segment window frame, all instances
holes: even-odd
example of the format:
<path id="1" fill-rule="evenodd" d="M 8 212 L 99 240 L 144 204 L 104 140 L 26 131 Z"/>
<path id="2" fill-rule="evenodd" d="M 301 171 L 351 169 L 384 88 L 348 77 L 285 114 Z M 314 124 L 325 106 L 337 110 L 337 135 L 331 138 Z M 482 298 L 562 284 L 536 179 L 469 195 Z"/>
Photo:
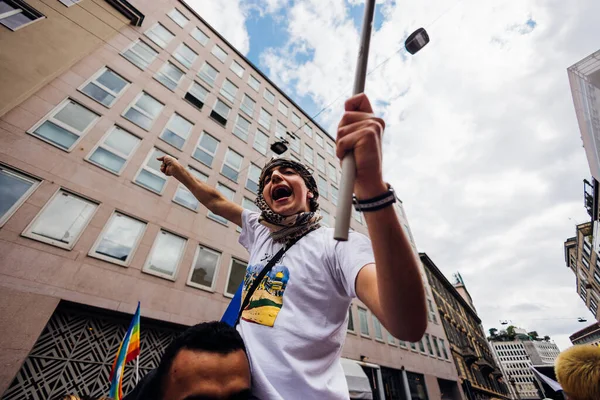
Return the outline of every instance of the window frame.
<path id="1" fill-rule="evenodd" d="M 214 57 L 222 63 L 224 64 L 229 54 L 220 46 L 219 46 L 216 42 L 210 52 Z M 222 59 L 214 53 L 215 49 L 216 48 L 217 48 L 221 50 L 224 54 L 225 55 L 223 59 Z"/>
<path id="2" fill-rule="evenodd" d="M 254 101 L 252 97 L 245 93 L 244 92 L 244 96 L 241 101 L 239 109 L 251 119 L 253 119 L 253 115 L 255 110 L 256 105 L 256 101 Z M 248 99 L 253 103 L 251 113 L 248 113 L 249 110 L 246 110 L 247 106 L 249 108 L 245 103 L 246 98 L 247 99 Z"/>
<path id="3" fill-rule="evenodd" d="M 249 77 L 247 82 L 249 87 L 251 88 L 258 93 L 260 90 L 260 86 L 261 82 L 251 74 L 249 74 Z M 256 82 L 256 87 L 254 87 L 254 82 Z"/>
<path id="4" fill-rule="evenodd" d="M 239 90 L 239 87 L 232 82 L 232 81 L 227 78 L 226 77 L 223 81 L 219 90 L 219 94 L 227 100 L 233 104 L 235 102 L 237 94 Z M 234 89 L 235 87 L 235 92 L 233 93 L 230 92 L 225 88 L 226 84 L 232 85 Z"/>
<path id="5" fill-rule="evenodd" d="M 314 138 L 315 136 L 315 142 L 322 148 L 324 148 L 324 140 L 323 136 L 318 133 L 315 133 Z"/>
<path id="6" fill-rule="evenodd" d="M 172 147 L 182 152 L 192 134 L 192 130 L 194 129 L 195 124 L 185 117 L 179 113 L 174 112 L 169 118 L 158 137 L 162 141 Z M 189 123 L 190 127 L 186 138 L 182 137 L 179 133 L 174 131 L 174 130 L 169 128 L 169 125 L 177 116 Z M 183 140 L 183 144 L 180 148 L 169 142 L 163 137 L 163 135 L 167 129 Z"/>
<path id="7" fill-rule="evenodd" d="M 203 109 L 210 91 L 207 89 L 201 84 L 194 79 L 193 79 L 187 90 L 183 97 L 183 99 L 195 108 L 199 110 Z M 191 89 L 195 86 L 194 85 L 200 86 L 206 93 L 203 99 L 198 99 L 195 95 L 191 93 Z M 192 98 L 199 103 L 203 104 L 200 106 L 193 101 L 188 98 L 188 94 Z"/>
<path id="8" fill-rule="evenodd" d="M 220 140 L 211 134 L 203 130 L 201 133 L 197 143 L 192 152 L 192 157 L 195 161 L 196 160 L 207 167 L 212 169 L 212 164 L 214 161 L 219 148 Z M 201 143 L 202 139 L 204 135 L 207 135 L 214 139 L 217 143 L 214 153 L 211 154 L 207 149 L 199 147 Z M 212 157 L 211 164 L 209 165 L 208 165 L 199 159 L 195 157 L 194 158 L 194 154 L 198 148 L 206 153 L 210 156 Z"/>
<path id="9" fill-rule="evenodd" d="M 0 14 L 0 21 L 1 21 L 14 15 L 21 13 L 25 14 L 32 21 L 22 24 L 15 28 L 10 27 L 1 22 L 0 23 L 2 25 L 11 31 L 14 32 L 21 29 L 26 27 L 42 19 L 46 19 L 46 16 L 28 4 L 23 1 L 11 1 L 9 5 L 16 8 L 12 11 Z"/>
<path id="10" fill-rule="evenodd" d="M 348 322 L 346 323 L 346 327 L 347 327 L 346 331 L 353 334 L 356 334 L 356 329 L 354 325 L 353 310 L 353 308 L 351 304 L 348 311 Z M 354 329 L 349 329 L 348 326 L 350 321 L 352 321 L 352 328 Z"/>
<path id="11" fill-rule="evenodd" d="M 239 63 L 235 60 L 232 60 L 232 62 L 229 69 L 237 76 L 241 79 L 243 79 L 243 76 L 245 72 L 245 68 Z M 237 73 L 233 66 L 236 65 L 242 70 L 241 75 Z"/>
<path id="12" fill-rule="evenodd" d="M 381 323 L 374 314 L 370 314 L 372 315 L 374 332 L 374 336 L 375 340 L 384 343 L 383 331 L 383 327 Z M 377 337 L 378 329 L 379 326 L 379 333 L 381 337 Z"/>
<path id="13" fill-rule="evenodd" d="M 186 285 L 202 290 L 214 293 L 220 269 L 222 258 L 222 252 L 218 251 L 199 243 L 196 248 L 193 260 L 190 269 L 186 283 Z M 210 253 L 217 255 L 217 261 L 216 263 L 212 281 L 212 285 L 210 287 L 191 281 L 194 272 L 194 268 L 200 253 L 201 249 L 207 250 Z"/>
<path id="14" fill-rule="evenodd" d="M 4 163 L 0 163 L 0 171 L 4 171 L 11 175 L 17 175 L 21 179 L 32 182 L 32 184 L 28 190 L 5 212 L 5 214 L 0 216 L 0 229 L 8 221 L 42 183 L 41 179 L 37 178 L 30 174 L 27 174 L 15 168 L 11 167 Z"/>
<path id="15" fill-rule="evenodd" d="M 155 276 L 172 281 L 176 281 L 178 276 L 180 267 L 182 262 L 190 239 L 186 237 L 169 230 L 159 226 L 159 229 L 154 240 L 151 248 L 147 255 L 143 266 L 141 270 L 144 273 Z M 161 272 L 150 269 L 150 262 L 155 250 L 160 236 L 163 232 L 178 237 L 184 240 L 184 244 L 179 255 L 179 257 L 172 276 Z"/>
<path id="16" fill-rule="evenodd" d="M 149 44 L 139 38 L 133 42 L 126 47 L 123 51 L 119 53 L 120 55 L 136 67 L 142 71 L 144 71 L 149 68 L 151 64 L 155 62 L 159 55 L 159 52 Z M 135 51 L 133 49 L 139 42 L 151 49 L 155 54 L 154 58 L 144 67 L 140 66 L 129 58 L 126 54 L 129 50 L 137 56 L 145 61 L 148 61 Z"/>
<path id="17" fill-rule="evenodd" d="M 238 262 L 246 264 L 246 271 L 248 267 L 248 262 L 244 261 L 241 259 L 237 257 L 233 256 L 231 256 L 229 264 L 227 277 L 223 291 L 223 295 L 224 297 L 233 298 L 235 294 L 235 292 L 232 294 L 228 292 L 227 291 L 227 287 L 229 284 L 232 269 L 234 260 Z M 237 288 L 236 286 L 236 290 L 237 292 Z"/>
<path id="18" fill-rule="evenodd" d="M 273 106 L 275 105 L 275 100 L 276 100 L 275 96 L 276 95 L 267 88 L 264 88 L 263 93 L 263 97 L 267 102 Z M 272 95 L 272 100 L 269 100 L 269 99 Z M 267 97 L 268 95 L 269 97 L 269 98 Z M 269 95 L 266 94 L 268 93 Z"/>
<path id="19" fill-rule="evenodd" d="M 176 60 L 187 69 L 192 69 L 193 65 L 197 60 L 199 56 L 197 52 L 185 43 L 181 42 L 172 54 L 172 57 Z M 178 52 L 181 48 L 185 47 L 188 49 L 195 55 L 193 59 L 194 60 L 190 60 L 181 53 Z"/>
<path id="20" fill-rule="evenodd" d="M 363 337 L 371 339 L 369 328 L 368 319 L 368 310 L 365 308 L 358 306 L 357 309 L 358 309 L 359 323 L 359 327 L 360 335 Z M 362 329 L 361 316 L 361 310 L 364 311 L 364 314 L 367 332 L 365 334 Z"/>
<path id="21" fill-rule="evenodd" d="M 177 195 L 180 189 L 190 192 L 193 196 L 193 194 L 186 186 L 181 183 L 179 183 L 173 195 L 172 202 L 181 206 L 191 211 L 198 213 L 201 204 L 198 200 L 198 207 L 194 209 L 183 203 L 177 200 Z M 206 177 L 204 180 L 200 179 L 202 181 L 205 183 L 208 181 L 209 175 L 192 166 L 188 164 L 187 168 L 192 175 L 197 179 L 199 178 L 195 176 L 194 171 Z"/>
<path id="22" fill-rule="evenodd" d="M 21 236 L 57 247 L 70 251 L 73 249 L 95 215 L 100 205 L 101 204 L 85 196 L 76 193 L 61 186 L 54 193 L 46 202 L 44 205 L 23 231 Z M 33 233 L 33 228 L 35 224 L 61 192 L 63 192 L 75 197 L 87 203 L 95 205 L 94 209 L 80 230 L 70 243 L 65 243 Z"/>
<path id="23" fill-rule="evenodd" d="M 287 118 L 288 118 L 289 110 L 289 108 L 285 103 L 280 100 L 279 99 L 278 106 L 278 111 Z M 285 108 L 286 111 L 284 113 L 281 109 L 282 107 Z"/>
<path id="24" fill-rule="evenodd" d="M 201 81 L 213 88 L 218 78 L 220 71 L 217 69 L 211 64 L 206 61 L 204 61 L 204 62 L 196 74 Z M 204 79 L 201 73 L 203 73 L 203 69 L 205 65 L 211 68 L 215 71 L 216 71 L 216 74 L 213 80 L 210 82 Z M 208 76 L 205 72 L 204 74 Z"/>
<path id="25" fill-rule="evenodd" d="M 82 139 L 96 124 L 101 119 L 102 115 L 70 97 L 67 97 L 54 107 L 48 113 L 29 129 L 26 132 L 34 137 L 47 143 L 54 147 L 66 152 L 69 153 L 77 146 Z M 76 131 L 71 127 L 59 120 L 54 118 L 57 114 L 65 108 L 70 102 L 71 102 L 85 109 L 96 116 L 94 120 L 80 133 Z M 70 147 L 66 149 L 40 135 L 35 133 L 36 130 L 47 121 L 48 121 L 66 130 L 70 133 L 78 137 L 71 145 Z"/>
<path id="26" fill-rule="evenodd" d="M 190 32 L 190 36 L 197 42 L 201 45 L 201 46 L 206 47 L 206 45 L 210 39 L 210 37 L 201 29 L 196 26 L 194 26 L 194 27 Z M 196 30 L 200 32 L 206 39 L 205 41 L 201 41 L 196 38 L 197 37 L 193 35 Z"/>
<path id="27" fill-rule="evenodd" d="M 258 124 L 268 131 L 272 130 L 271 129 L 272 121 L 273 116 L 263 107 L 261 107 L 258 122 Z M 268 127 L 264 125 L 263 124 L 263 117 L 262 119 L 263 113 L 268 115 L 269 117 L 269 125 Z"/>
<path id="28" fill-rule="evenodd" d="M 76 89 L 82 94 L 100 104 L 106 108 L 110 109 L 130 86 L 131 82 L 113 69 L 105 65 L 105 66 L 101 68 L 80 86 Z M 116 93 L 99 82 L 96 82 L 96 79 L 100 77 L 105 71 L 110 71 L 126 82 L 125 86 L 123 87 L 119 93 Z M 90 84 L 92 84 L 98 87 L 114 97 L 113 101 L 108 105 L 102 103 L 90 95 L 84 92 L 83 89 Z"/>
<path id="29" fill-rule="evenodd" d="M 138 150 L 143 139 L 127 130 L 116 124 L 113 124 L 105 133 L 98 142 L 94 145 L 90 151 L 84 158 L 84 160 L 100 168 L 117 176 L 121 176 L 121 175 L 127 166 L 131 158 L 137 150 Z M 135 147 L 132 150 L 130 155 L 128 156 L 115 149 L 109 148 L 104 146 L 104 141 L 112 134 L 115 129 L 119 129 L 133 136 L 139 140 Z M 91 161 L 91 157 L 99 147 L 121 158 L 125 159 L 125 163 L 123 165 L 121 169 L 118 173 L 113 171 L 106 167 L 92 160 Z"/>
<path id="30" fill-rule="evenodd" d="M 270 137 L 268 134 L 257 128 L 254 136 L 253 145 L 253 149 L 264 156 L 268 155 L 269 147 L 269 143 Z M 265 149 L 264 153 L 257 148 L 256 145 L 259 134 L 265 135 L 266 139 Z"/>
<path id="31" fill-rule="evenodd" d="M 155 80 L 172 92 L 177 88 L 183 79 L 185 75 L 185 71 L 180 68 L 169 60 L 167 60 L 161 67 L 153 76 L 154 81 Z M 174 68 L 181 72 L 181 76 L 177 82 L 173 81 L 171 77 L 162 71 L 165 67 L 170 64 Z M 159 75 L 168 81 L 175 83 L 175 86 L 172 88 L 170 87 L 159 79 Z"/>
<path id="32" fill-rule="evenodd" d="M 146 169 L 146 165 L 151 158 L 155 151 L 158 150 L 164 153 L 173 157 L 172 155 L 155 146 L 153 146 L 148 153 L 143 162 L 134 176 L 131 182 L 142 188 L 160 196 L 163 194 L 168 183 L 168 177 L 163 174 L 165 182 L 160 192 L 157 192 L 152 189 L 137 182 L 137 180 L 142 170 L 145 170 L 153 175 L 160 177 L 162 177 L 153 172 L 155 170 L 149 171 Z M 176 157 L 173 158 L 177 159 Z"/>
<path id="33" fill-rule="evenodd" d="M 226 178 L 238 184 L 238 181 L 244 160 L 244 156 L 235 150 L 230 147 L 228 147 L 224 157 L 223 162 L 220 169 L 220 174 Z M 232 165 L 228 161 L 228 154 L 232 153 L 240 157 L 240 166 L 238 170 Z M 235 179 L 228 176 L 223 172 L 225 166 L 235 171 L 237 175 Z"/>
<path id="34" fill-rule="evenodd" d="M 314 150 L 308 143 L 304 142 L 303 157 L 304 161 L 308 162 L 310 164 L 309 165 L 313 166 L 315 161 L 314 160 L 315 156 L 313 155 L 315 154 Z M 307 157 L 308 154 L 306 153 L 310 153 L 312 155 L 310 161 Z M 310 149 L 310 151 L 307 151 L 307 149 Z"/>
<path id="35" fill-rule="evenodd" d="M 129 267 L 141 242 L 143 237 L 145 234 L 148 227 L 148 221 L 146 221 L 123 212 L 118 209 L 114 209 L 109 218 L 106 222 L 87 255 L 90 257 L 125 267 Z M 96 252 L 98 246 L 101 242 L 110 225 L 115 217 L 119 214 L 127 218 L 143 223 L 144 225 L 135 241 L 127 258 L 123 261 L 97 253 Z"/>
<path id="36" fill-rule="evenodd" d="M 162 49 L 166 49 L 176 37 L 176 35 L 172 32 L 168 28 L 158 21 L 151 26 L 151 27 L 147 29 L 143 32 L 144 36 L 150 40 L 153 43 L 158 46 Z M 172 35 L 171 39 L 167 42 L 166 41 L 164 46 L 159 43 L 152 38 L 152 37 L 148 35 L 148 31 L 149 32 L 153 31 L 158 25 L 162 26 L 164 29 Z M 161 39 L 160 40 L 164 42 L 161 37 Z"/>
<path id="37" fill-rule="evenodd" d="M 229 121 L 229 117 L 233 109 L 231 106 L 230 106 L 224 101 L 219 97 L 217 97 L 211 110 L 210 117 L 213 121 L 217 122 L 221 127 L 226 128 L 227 124 Z M 219 102 L 223 104 L 224 106 L 228 108 L 227 116 L 224 116 L 216 110 L 217 106 Z M 219 118 L 223 118 L 222 122 Z M 217 115 L 213 115 L 213 113 L 215 114 Z"/>
<path id="38" fill-rule="evenodd" d="M 248 138 L 249 138 L 251 122 L 249 121 L 245 118 L 239 113 L 237 113 L 232 132 L 233 135 L 244 142 L 244 143 L 248 143 Z M 248 126 L 246 130 L 246 134 L 245 137 L 241 137 L 240 135 L 236 133 L 236 129 L 238 128 L 238 121 L 241 119 L 248 123 Z"/>
<path id="39" fill-rule="evenodd" d="M 334 157 L 335 157 L 335 149 L 333 145 L 328 141 L 326 141 L 326 152 L 330 155 Z"/>
<path id="40" fill-rule="evenodd" d="M 135 96 L 132 102 L 130 102 L 128 106 L 124 108 L 123 112 L 120 115 L 122 118 L 143 130 L 150 132 L 154 126 L 154 125 L 164 110 L 165 104 L 144 90 L 143 90 Z M 144 94 L 148 95 L 150 97 L 154 100 L 162 105 L 160 112 L 154 117 L 152 119 L 151 125 L 147 128 L 143 127 L 132 121 L 124 115 L 129 111 L 129 109 L 135 107 L 138 101 Z M 152 117 L 145 111 L 140 108 L 136 107 L 134 110 L 149 118 Z"/>
<path id="41" fill-rule="evenodd" d="M 184 28 L 190 21 L 190 19 L 184 14 L 175 7 L 167 13 L 167 16 L 177 25 L 181 28 Z M 173 13 L 177 13 L 181 16 L 187 21 L 181 25 L 171 14 Z"/>

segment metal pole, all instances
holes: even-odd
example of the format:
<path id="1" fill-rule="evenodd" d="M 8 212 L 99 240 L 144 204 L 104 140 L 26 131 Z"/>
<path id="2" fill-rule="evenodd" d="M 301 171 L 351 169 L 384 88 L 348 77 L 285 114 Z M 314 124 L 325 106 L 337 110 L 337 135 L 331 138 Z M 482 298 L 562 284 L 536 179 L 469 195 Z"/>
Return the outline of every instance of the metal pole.
<path id="1" fill-rule="evenodd" d="M 348 152 L 342 160 L 342 167 L 341 184 L 340 184 L 334 234 L 334 239 L 341 241 L 347 241 L 349 232 L 352 202 L 352 197 L 356 172 L 356 165 L 354 156 L 352 152 Z M 354 95 L 364 92 L 368 60 L 370 41 L 375 5 L 375 0 L 366 0 L 362 28 L 360 44 L 355 75 L 353 94 Z"/>

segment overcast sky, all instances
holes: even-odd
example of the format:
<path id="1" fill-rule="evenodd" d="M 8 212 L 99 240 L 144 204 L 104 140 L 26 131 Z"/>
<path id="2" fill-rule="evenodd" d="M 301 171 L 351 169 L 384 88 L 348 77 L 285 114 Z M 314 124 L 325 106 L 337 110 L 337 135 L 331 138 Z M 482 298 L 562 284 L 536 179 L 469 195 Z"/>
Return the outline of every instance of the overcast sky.
<path id="1" fill-rule="evenodd" d="M 582 180 L 590 175 L 576 120 L 566 72 L 567 67 L 600 48 L 600 3 L 596 0 L 454 0 L 390 1 L 378 2 L 369 69 L 392 57 L 367 78 L 366 92 L 387 124 L 384 141 L 384 173 L 403 201 L 419 251 L 426 252 L 449 279 L 454 271 L 461 272 L 486 329 L 500 326 L 501 319 L 554 338 L 561 349 L 569 347 L 568 335 L 585 326 L 575 320 L 579 316 L 593 319 L 575 290 L 575 277 L 564 263 L 563 240 L 575 235 L 575 223 L 589 219 L 583 208 Z M 225 2 L 189 0 L 192 6 L 312 116 L 344 91 L 351 92 L 364 0 L 229 0 Z M 414 57 L 398 51 L 407 35 L 422 25 L 428 30 L 432 42 Z M 333 134 L 343 106 L 343 97 L 316 120 Z"/>

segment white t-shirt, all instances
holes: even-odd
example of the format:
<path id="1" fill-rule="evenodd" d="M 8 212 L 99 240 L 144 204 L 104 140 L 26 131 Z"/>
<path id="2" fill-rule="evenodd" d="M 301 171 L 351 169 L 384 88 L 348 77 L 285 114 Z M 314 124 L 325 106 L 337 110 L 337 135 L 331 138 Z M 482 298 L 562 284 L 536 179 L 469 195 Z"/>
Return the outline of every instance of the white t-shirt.
<path id="1" fill-rule="evenodd" d="M 305 236 L 286 252 L 280 260 L 265 277 L 253 295 L 248 307 L 243 313 L 238 327 L 247 347 L 251 364 L 253 395 L 260 399 L 349 399 L 349 394 L 343 370 L 340 363 L 340 355 L 346 334 L 348 310 L 352 298 L 356 296 L 355 287 L 356 276 L 362 267 L 375 261 L 370 240 L 362 234 L 351 232 L 347 242 L 338 242 L 333 239 L 333 229 L 321 227 Z M 269 229 L 258 223 L 259 213 L 244 210 L 242 216 L 242 232 L 238 241 L 251 253 L 244 281 L 244 296 L 256 277 L 271 258 L 283 246 L 270 240 Z"/>

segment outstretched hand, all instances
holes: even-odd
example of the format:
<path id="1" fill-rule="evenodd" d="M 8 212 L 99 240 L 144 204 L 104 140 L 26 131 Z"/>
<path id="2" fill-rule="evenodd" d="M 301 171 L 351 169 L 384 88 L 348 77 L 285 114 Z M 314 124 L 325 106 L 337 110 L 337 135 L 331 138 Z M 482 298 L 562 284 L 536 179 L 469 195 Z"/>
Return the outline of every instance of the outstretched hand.
<path id="1" fill-rule="evenodd" d="M 341 160 L 347 152 L 353 152 L 356 163 L 356 176 L 354 192 L 359 199 L 368 199 L 384 193 L 387 189 L 387 185 L 383 182 L 382 173 L 382 160 L 381 137 L 385 128 L 385 122 L 373 114 L 373 110 L 368 98 L 363 92 L 352 97 L 345 102 L 345 111 L 338 126 L 336 155 Z"/>
<path id="2" fill-rule="evenodd" d="M 179 179 L 184 169 L 182 165 L 173 157 L 168 155 L 157 157 L 157 160 L 162 162 L 160 169 L 162 173 L 168 176 L 173 176 L 178 179 Z"/>

